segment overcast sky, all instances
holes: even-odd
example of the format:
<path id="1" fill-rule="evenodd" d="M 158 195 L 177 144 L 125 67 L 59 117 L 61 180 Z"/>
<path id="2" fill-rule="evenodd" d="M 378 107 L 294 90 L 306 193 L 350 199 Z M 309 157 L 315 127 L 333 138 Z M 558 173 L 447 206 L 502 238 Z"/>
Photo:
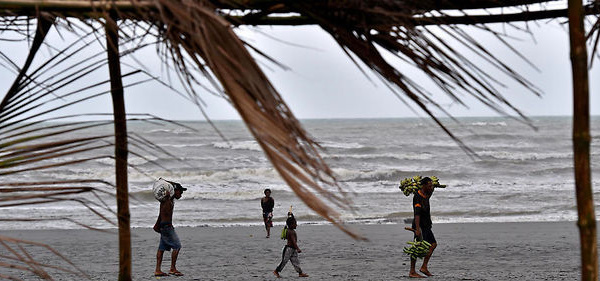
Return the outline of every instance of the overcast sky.
<path id="1" fill-rule="evenodd" d="M 285 70 L 273 65 L 263 58 L 259 59 L 267 75 L 298 118 L 372 118 L 415 117 L 414 113 L 409 109 L 383 84 L 374 75 L 370 74 L 371 81 L 357 68 L 329 35 L 316 26 L 296 27 L 263 27 L 257 28 L 243 27 L 236 32 L 243 38 L 291 69 Z M 504 96 L 527 115 L 572 115 L 571 77 L 568 47 L 568 33 L 555 21 L 550 23 L 529 24 L 535 38 L 524 33 L 510 32 L 518 38 L 509 41 L 541 70 L 535 70 L 487 34 L 477 35 L 481 42 L 543 91 L 543 97 L 537 97 L 523 88 L 500 77 L 502 81 L 508 82 L 508 88 L 501 89 Z M 185 120 L 197 120 L 203 118 L 198 108 L 156 83 L 147 83 L 126 90 L 126 107 L 129 113 L 149 112 L 168 119 Z M 448 111 L 457 116 L 499 116 L 483 105 L 465 96 L 469 108 L 443 101 L 444 97 L 425 79 L 419 78 L 419 73 L 399 63 L 398 68 L 410 75 L 433 91 Z M 207 105 L 205 109 L 211 119 L 239 119 L 235 110 L 226 102 L 207 93 L 203 97 Z M 591 114 L 600 115 L 600 71 L 596 65 L 590 73 Z M 83 104 L 78 111 L 111 112 L 110 99 L 107 97 Z M 154 48 L 148 48 L 140 57 L 151 68 L 161 68 L 158 59 L 154 59 Z M 5 73 L 0 76 L 0 89 L 8 89 L 15 76 Z M 18 48 L 6 54 L 25 53 L 26 48 Z M 506 27 L 496 24 L 495 29 L 501 31 Z M 51 40 L 61 40 L 54 34 Z M 480 34 L 473 30 L 473 34 Z M 597 59 L 595 65 L 600 64 Z"/>

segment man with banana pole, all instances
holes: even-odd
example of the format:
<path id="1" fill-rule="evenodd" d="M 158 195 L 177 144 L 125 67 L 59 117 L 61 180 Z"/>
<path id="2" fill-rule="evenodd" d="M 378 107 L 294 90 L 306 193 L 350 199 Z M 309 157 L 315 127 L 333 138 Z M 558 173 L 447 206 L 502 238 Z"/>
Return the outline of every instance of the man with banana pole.
<path id="1" fill-rule="evenodd" d="M 423 263 L 419 271 L 428 276 L 433 276 L 428 269 L 428 262 L 433 252 L 437 245 L 432 229 L 432 224 L 430 211 L 429 198 L 431 197 L 434 190 L 432 178 L 425 177 L 420 181 L 422 188 L 415 193 L 413 199 L 413 205 L 414 217 L 412 225 L 412 230 L 413 228 L 415 238 L 419 240 L 424 240 L 430 243 L 431 245 L 427 254 L 424 258 Z M 423 278 L 425 277 L 417 273 L 415 269 L 417 260 L 411 257 L 411 261 L 409 277 L 416 278 Z"/>

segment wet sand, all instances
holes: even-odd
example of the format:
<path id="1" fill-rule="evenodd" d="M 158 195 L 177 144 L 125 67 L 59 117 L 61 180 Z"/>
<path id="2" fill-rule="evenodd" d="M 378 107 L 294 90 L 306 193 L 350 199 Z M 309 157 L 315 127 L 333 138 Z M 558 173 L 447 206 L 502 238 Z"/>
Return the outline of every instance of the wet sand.
<path id="1" fill-rule="evenodd" d="M 434 276 L 424 280 L 578 280 L 580 275 L 579 238 L 575 222 L 552 222 L 548 223 L 493 223 L 437 224 L 432 227 L 439 245 L 430 262 L 429 267 Z M 353 229 L 366 236 L 370 241 L 355 241 L 331 225 L 301 225 L 297 229 L 300 247 L 303 251 L 300 255 L 302 269 L 311 276 L 300 280 L 408 280 L 409 259 L 402 251 L 406 241 L 412 240 L 412 233 L 404 230 L 404 224 L 372 225 L 352 225 Z M 182 277 L 168 276 L 159 280 L 276 280 L 272 272 L 280 261 L 282 247 L 286 242 L 278 238 L 282 225 L 275 225 L 271 238 L 266 239 L 263 227 L 191 228 L 175 227 L 183 245 L 178 262 L 178 269 L 186 275 Z M 70 259 L 94 280 L 118 280 L 118 244 L 116 230 L 110 234 L 87 230 L 24 230 L 20 231 L 2 231 L 0 235 L 46 243 Z M 153 275 L 159 236 L 149 228 L 132 230 L 133 280 L 157 280 Z M 24 246 L 39 261 L 68 267 L 49 251 L 42 248 Z M 1 275 L 9 275 L 26 280 L 41 280 L 32 273 L 0 268 Z M 81 280 L 80 276 L 51 269 L 46 269 L 55 280 Z M 290 262 L 281 273 L 282 280 L 299 279 Z M 166 252 L 163 263 L 162 271 L 168 271 L 170 262 L 170 253 Z M 10 255 L 6 248 L 0 247 L 1 255 Z M 0 262 L 9 262 L 6 258 L 0 257 Z"/>

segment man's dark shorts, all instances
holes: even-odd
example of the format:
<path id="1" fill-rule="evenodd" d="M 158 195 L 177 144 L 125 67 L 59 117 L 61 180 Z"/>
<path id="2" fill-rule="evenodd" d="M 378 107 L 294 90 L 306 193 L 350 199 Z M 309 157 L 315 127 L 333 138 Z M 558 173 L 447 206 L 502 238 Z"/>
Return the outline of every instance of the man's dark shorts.
<path id="1" fill-rule="evenodd" d="M 161 226 L 160 233 L 161 231 L 161 236 L 159 246 L 159 250 L 162 251 L 170 251 L 171 249 L 178 250 L 181 248 L 181 244 L 179 239 L 172 225 L 167 225 L 165 226 Z"/>
<path id="2" fill-rule="evenodd" d="M 434 235 L 431 228 L 421 228 L 421 233 L 424 241 L 426 241 L 430 243 L 430 244 L 437 243 Z M 417 238 L 416 235 L 415 238 Z"/>

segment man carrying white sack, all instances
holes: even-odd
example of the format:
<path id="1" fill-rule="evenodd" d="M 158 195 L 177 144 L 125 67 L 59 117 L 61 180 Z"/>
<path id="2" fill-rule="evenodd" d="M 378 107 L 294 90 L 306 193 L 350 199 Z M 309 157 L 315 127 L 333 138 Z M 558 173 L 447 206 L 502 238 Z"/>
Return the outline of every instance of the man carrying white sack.
<path id="1" fill-rule="evenodd" d="M 160 212 L 156 222 L 153 228 L 155 231 L 161 234 L 159 246 L 157 253 L 157 259 L 155 272 L 155 276 L 168 276 L 169 274 L 177 276 L 183 276 L 183 274 L 177 270 L 176 265 L 177 258 L 181 247 L 180 241 L 174 229 L 172 222 L 173 211 L 175 202 L 174 199 L 180 199 L 183 192 L 188 188 L 184 188 L 178 183 L 166 181 L 171 184 L 173 188 L 173 196 L 169 196 L 171 195 L 169 190 L 165 190 L 164 197 L 159 199 L 160 203 Z M 170 251 L 172 249 L 172 253 L 171 266 L 168 274 L 161 271 L 161 265 L 164 251 Z"/>

